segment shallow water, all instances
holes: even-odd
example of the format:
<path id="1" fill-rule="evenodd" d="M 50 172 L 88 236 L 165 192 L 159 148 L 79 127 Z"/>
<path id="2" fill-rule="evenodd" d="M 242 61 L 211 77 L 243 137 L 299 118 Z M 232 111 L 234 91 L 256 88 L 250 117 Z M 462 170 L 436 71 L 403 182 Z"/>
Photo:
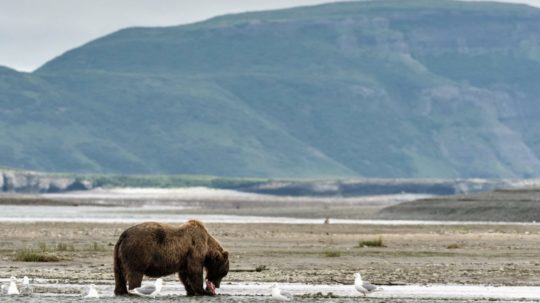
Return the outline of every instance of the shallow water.
<path id="1" fill-rule="evenodd" d="M 356 302 L 360 300 L 372 302 L 514 302 L 540 302 L 540 287 L 499 287 L 476 285 L 432 285 L 424 286 L 418 285 L 384 286 L 382 291 L 370 294 L 367 298 L 360 296 L 354 289 L 352 285 L 316 285 L 279 283 L 280 289 L 294 294 L 294 302 Z M 86 285 L 57 283 L 47 280 L 36 280 L 33 284 L 36 289 L 47 290 L 47 292 L 37 293 L 29 297 L 4 296 L 0 298 L 0 302 L 77 302 L 84 301 L 91 302 L 95 301 L 118 302 L 143 302 L 151 299 L 134 297 L 113 297 L 113 281 L 105 281 L 91 282 L 96 284 L 96 288 L 101 295 L 101 299 L 86 299 L 77 294 Z M 215 297 L 191 298 L 186 297 L 184 289 L 178 282 L 169 281 L 164 284 L 163 290 L 155 300 L 162 302 L 260 302 L 273 301 L 270 295 L 270 288 L 273 283 L 225 283 L 218 291 L 219 295 Z M 323 295 L 333 294 L 333 298 L 313 298 L 319 291 Z M 68 292 L 71 294 L 58 294 L 61 292 Z"/>
<path id="2" fill-rule="evenodd" d="M 189 208 L 160 206 L 134 207 L 75 206 L 44 206 L 22 205 L 0 205 L 0 222 L 80 222 L 103 223 L 136 223 L 144 221 L 155 221 L 173 223 L 181 223 L 191 219 L 198 219 L 208 223 L 263 223 L 286 224 L 320 224 L 324 223 L 324 218 L 317 218 L 313 219 L 305 218 L 278 217 L 222 215 L 189 214 Z M 331 219 L 331 223 L 338 224 L 388 225 L 534 225 L 539 223 L 480 222 L 460 221 L 431 221 L 409 220 L 365 220 Z"/>
<path id="3" fill-rule="evenodd" d="M 234 190 L 220 189 L 201 187 L 190 187 L 186 188 L 111 188 L 107 189 L 99 188 L 82 191 L 74 191 L 59 193 L 50 193 L 40 194 L 43 198 L 64 199 L 81 199 L 104 202 L 113 200 L 116 201 L 127 202 L 131 200 L 143 200 L 148 203 L 158 203 L 169 200 L 176 201 L 192 201 L 203 200 L 226 201 L 296 201 L 313 201 L 311 202 L 334 200 L 353 202 L 364 204 L 371 202 L 378 204 L 395 201 L 409 201 L 417 199 L 432 197 L 434 195 L 424 194 L 413 194 L 407 193 L 367 196 L 342 197 L 306 196 L 280 196 L 264 194 L 243 192 Z"/>

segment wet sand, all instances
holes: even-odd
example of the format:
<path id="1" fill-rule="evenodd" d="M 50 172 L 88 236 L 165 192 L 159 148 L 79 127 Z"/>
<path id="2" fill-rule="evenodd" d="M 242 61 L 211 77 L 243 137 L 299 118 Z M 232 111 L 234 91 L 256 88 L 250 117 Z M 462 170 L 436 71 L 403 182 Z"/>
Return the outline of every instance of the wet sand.
<path id="1" fill-rule="evenodd" d="M 294 298 L 294 302 L 311 302 L 316 301 L 339 302 L 355 302 L 359 300 L 373 302 L 385 302 L 389 299 L 393 302 L 443 302 L 452 298 L 452 302 L 482 302 L 487 301 L 510 302 L 540 302 L 540 287 L 510 287 L 467 285 L 417 285 L 383 286 L 379 291 L 370 293 L 368 297 L 362 297 L 351 285 L 323 284 L 280 283 L 279 286 L 282 291 L 290 293 Z M 273 283 L 224 282 L 218 292 L 218 296 L 213 298 L 187 298 L 183 287 L 176 282 L 172 281 L 164 283 L 163 287 L 157 298 L 161 302 L 191 301 L 234 302 L 273 301 L 270 290 Z M 48 280 L 39 279 L 31 282 L 36 291 L 30 296 L 11 297 L 13 302 L 42 302 L 52 298 L 58 301 L 68 302 L 84 300 L 78 292 L 86 285 L 64 283 Z M 96 281 L 96 288 L 101 300 L 117 302 L 131 302 L 135 300 L 147 300 L 147 298 L 129 297 L 115 297 L 113 293 L 114 286 L 112 281 Z M 59 294 L 59 290 L 67 290 L 67 294 Z"/>
<path id="2" fill-rule="evenodd" d="M 353 272 L 360 271 L 374 283 L 384 285 L 417 284 L 479 284 L 517 286 L 540 286 L 540 225 L 522 226 L 515 225 L 393 226 L 330 224 L 208 224 L 209 229 L 231 253 L 231 272 L 225 280 L 233 282 L 251 281 L 330 284 L 351 284 Z M 0 223 L 2 234 L 0 245 L 0 277 L 19 276 L 28 276 L 81 283 L 98 280 L 113 280 L 112 263 L 113 246 L 121 232 L 132 224 L 64 223 Z M 16 252 L 25 248 L 39 250 L 46 249 L 45 253 L 61 257 L 60 262 L 14 262 Z M 382 237 L 384 247 L 358 247 L 359 241 L 376 239 Z M 177 277 L 171 276 L 166 279 L 173 282 Z"/>

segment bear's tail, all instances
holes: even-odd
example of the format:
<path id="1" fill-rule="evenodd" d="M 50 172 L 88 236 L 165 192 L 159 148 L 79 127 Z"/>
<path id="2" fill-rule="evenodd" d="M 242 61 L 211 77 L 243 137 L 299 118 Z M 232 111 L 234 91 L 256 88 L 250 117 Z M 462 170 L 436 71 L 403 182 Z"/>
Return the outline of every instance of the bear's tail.
<path id="1" fill-rule="evenodd" d="M 124 234 L 122 234 L 119 239 L 115 246 L 114 251 L 114 264 L 115 284 L 115 288 L 114 292 L 116 296 L 127 295 L 128 293 L 126 283 L 126 279 L 123 272 L 121 260 L 119 254 L 119 247 L 121 243 L 124 238 Z"/>

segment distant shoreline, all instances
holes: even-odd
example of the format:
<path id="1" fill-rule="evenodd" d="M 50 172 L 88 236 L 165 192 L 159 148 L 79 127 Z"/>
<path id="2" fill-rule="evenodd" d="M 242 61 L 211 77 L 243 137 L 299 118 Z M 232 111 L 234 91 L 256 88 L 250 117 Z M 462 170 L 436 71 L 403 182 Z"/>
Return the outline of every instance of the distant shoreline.
<path id="1" fill-rule="evenodd" d="M 265 194 L 249 193 L 232 190 L 196 187 L 192 188 L 165 189 L 161 188 L 130 188 L 96 189 L 85 191 L 50 194 L 0 194 L 0 207 L 18 206 L 29 210 L 13 210 L 33 213 L 35 207 L 44 207 L 53 206 L 64 207 L 67 212 L 72 211 L 70 207 L 90 207 L 88 211 L 116 213 L 120 221 L 125 212 L 132 214 L 148 214 L 162 220 L 178 220 L 168 219 L 168 215 L 216 216 L 245 217 L 276 218 L 316 219 L 345 220 L 352 224 L 362 224 L 361 220 L 388 222 L 392 221 L 407 224 L 411 222 L 429 222 L 447 222 L 442 224 L 451 224 L 457 222 L 480 224 L 484 222 L 495 223 L 529 223 L 540 222 L 540 190 L 529 189 L 515 190 L 498 190 L 489 192 L 447 196 L 437 196 L 413 194 L 382 195 L 349 197 L 276 196 Z M 50 221 L 62 221 L 51 214 Z M 99 216 L 95 216 L 97 222 L 105 220 Z M 87 217 L 84 213 L 81 219 Z"/>
<path id="2" fill-rule="evenodd" d="M 49 173 L 4 169 L 0 169 L 0 193 L 57 193 L 89 190 L 97 188 L 179 188 L 202 187 L 218 189 L 229 189 L 243 192 L 265 194 L 277 196 L 339 197 L 350 197 L 398 194 L 406 193 L 413 194 L 450 195 L 488 191 L 507 188 L 516 188 L 540 186 L 540 179 L 519 180 L 501 179 L 394 179 L 373 178 L 351 179 L 321 179 L 307 180 L 228 177 L 185 175 L 110 175 L 88 174 Z"/>

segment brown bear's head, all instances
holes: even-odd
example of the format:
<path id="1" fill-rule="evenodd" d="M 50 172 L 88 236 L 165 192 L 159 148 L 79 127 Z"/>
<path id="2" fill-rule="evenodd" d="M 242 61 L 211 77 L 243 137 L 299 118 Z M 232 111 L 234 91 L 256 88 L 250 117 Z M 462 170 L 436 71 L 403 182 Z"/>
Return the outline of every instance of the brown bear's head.
<path id="1" fill-rule="evenodd" d="M 220 283 L 223 277 L 227 275 L 229 271 L 229 263 L 228 254 L 227 250 L 222 252 L 214 252 L 210 254 L 206 257 L 205 263 L 205 267 L 207 271 L 207 280 L 213 283 L 216 288 L 220 288 Z"/>

